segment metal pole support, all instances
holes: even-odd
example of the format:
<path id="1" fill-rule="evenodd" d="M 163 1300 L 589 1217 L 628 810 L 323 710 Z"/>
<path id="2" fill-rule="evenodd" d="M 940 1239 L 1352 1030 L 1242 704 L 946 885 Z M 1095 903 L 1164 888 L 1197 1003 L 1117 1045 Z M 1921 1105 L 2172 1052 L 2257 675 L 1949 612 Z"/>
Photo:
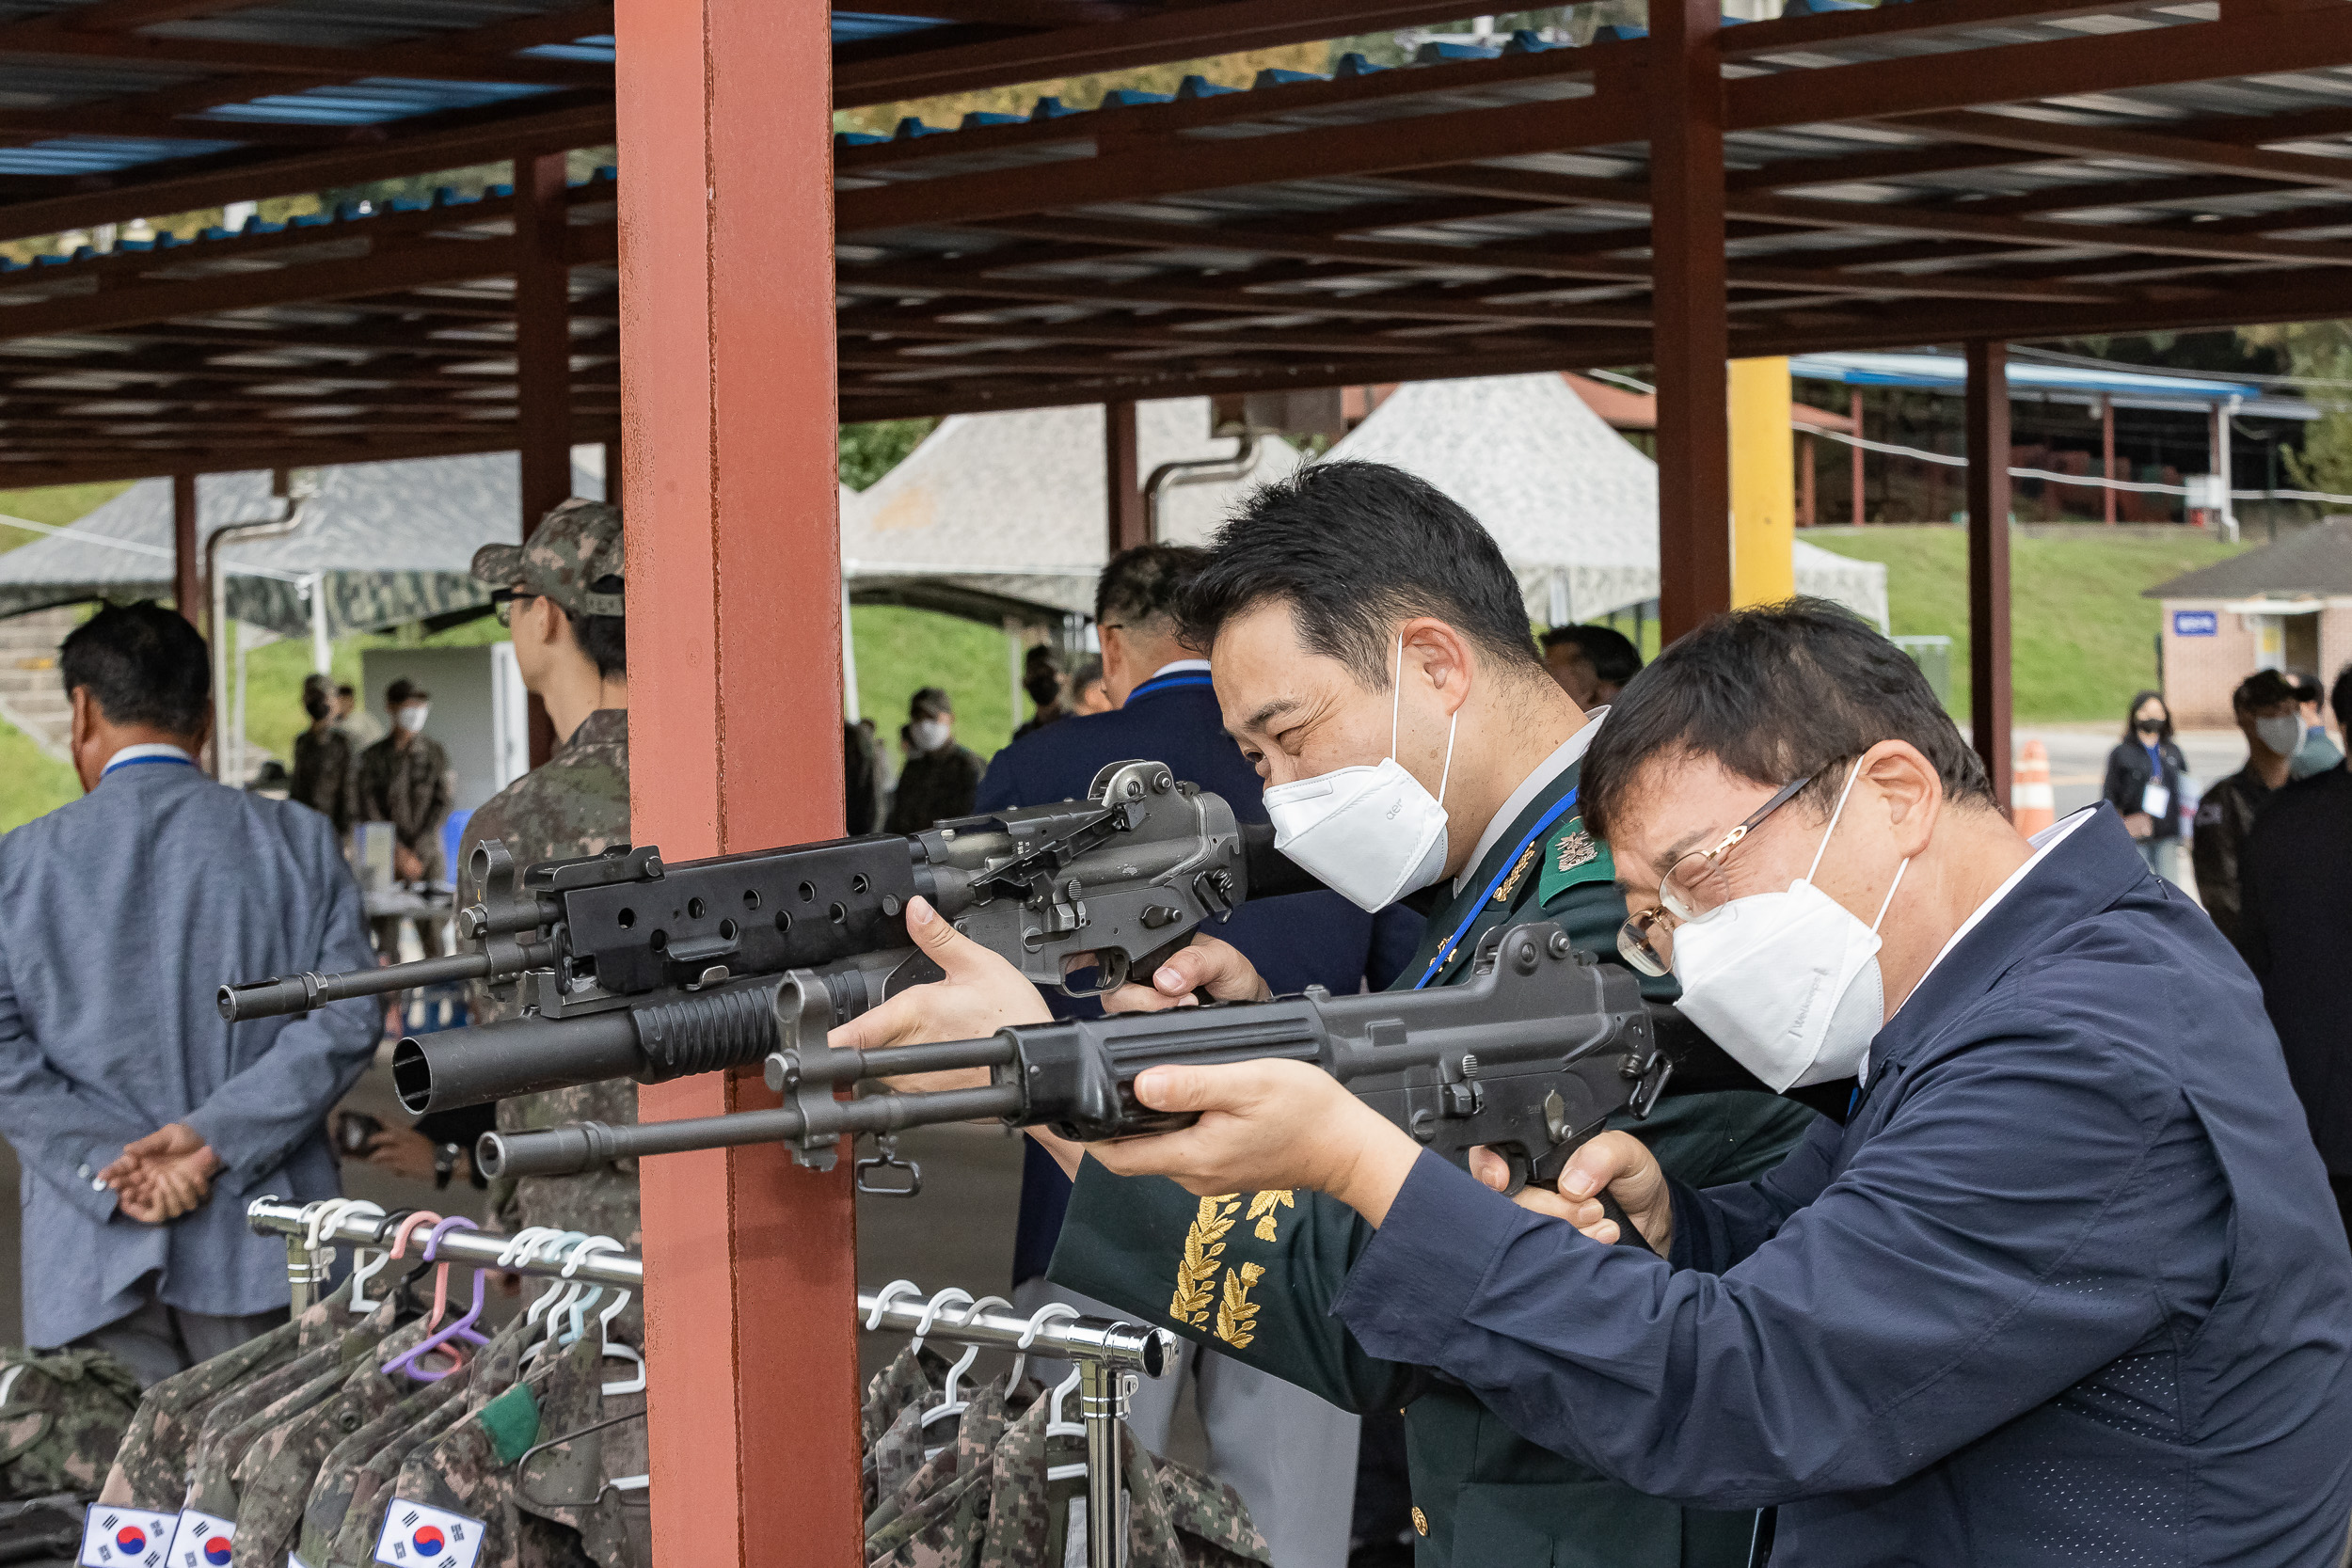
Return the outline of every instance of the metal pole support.
<path id="1" fill-rule="evenodd" d="M 1089 1358 L 1079 1361 L 1081 1415 L 1087 1433 L 1089 1568 L 1125 1568 L 1127 1540 L 1120 1436 L 1138 1378 L 1136 1368 L 1128 1362 Z"/>

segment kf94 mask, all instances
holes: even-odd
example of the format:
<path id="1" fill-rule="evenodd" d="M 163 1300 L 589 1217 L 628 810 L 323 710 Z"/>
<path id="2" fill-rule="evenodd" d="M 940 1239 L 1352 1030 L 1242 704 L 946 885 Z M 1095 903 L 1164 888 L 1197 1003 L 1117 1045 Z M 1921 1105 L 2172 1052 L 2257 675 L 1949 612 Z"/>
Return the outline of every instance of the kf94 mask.
<path id="1" fill-rule="evenodd" d="M 1438 794 L 1434 798 L 1394 757 L 1402 680 L 1400 638 L 1392 684 L 1391 753 L 1377 765 L 1349 767 L 1267 789 L 1263 800 L 1276 832 L 1274 847 L 1360 908 L 1375 912 L 1438 879 L 1447 854 L 1447 818 L 1442 804 L 1459 711 L 1450 724 Z"/>
<path id="2" fill-rule="evenodd" d="M 1806 875 L 1786 890 L 1733 898 L 1706 919 L 1680 925 L 1673 933 L 1672 968 L 1683 990 L 1677 1007 L 1731 1055 L 1776 1092 L 1856 1075 L 1884 1019 L 1879 929 L 1909 862 L 1902 862 L 1873 923 L 1867 926 L 1811 882 L 1858 774 L 1858 759 Z"/>

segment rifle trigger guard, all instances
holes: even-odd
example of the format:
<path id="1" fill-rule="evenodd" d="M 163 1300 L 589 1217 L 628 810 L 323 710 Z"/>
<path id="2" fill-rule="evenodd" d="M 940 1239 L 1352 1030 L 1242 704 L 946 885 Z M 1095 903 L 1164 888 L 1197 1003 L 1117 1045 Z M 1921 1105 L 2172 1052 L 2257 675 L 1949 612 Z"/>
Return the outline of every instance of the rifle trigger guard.
<path id="1" fill-rule="evenodd" d="M 913 1197 L 922 1190 L 922 1174 L 918 1162 L 900 1159 L 898 1154 L 896 1134 L 886 1132 L 876 1135 L 876 1156 L 853 1161 L 853 1184 L 857 1192 L 878 1196 Z M 903 1186 L 867 1180 L 868 1170 L 901 1169 L 909 1174 Z"/>

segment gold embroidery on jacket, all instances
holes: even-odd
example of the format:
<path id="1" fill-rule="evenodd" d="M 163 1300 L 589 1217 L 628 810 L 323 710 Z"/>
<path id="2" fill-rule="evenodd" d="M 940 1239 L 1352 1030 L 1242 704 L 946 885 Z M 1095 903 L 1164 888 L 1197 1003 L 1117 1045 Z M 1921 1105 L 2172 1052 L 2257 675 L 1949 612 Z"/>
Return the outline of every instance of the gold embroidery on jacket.
<path id="1" fill-rule="evenodd" d="M 1255 1262 L 1244 1262 L 1236 1269 L 1229 1269 L 1225 1275 L 1223 1291 L 1216 1317 L 1216 1333 L 1218 1338 L 1239 1349 L 1248 1347 L 1254 1339 L 1253 1322 L 1260 1309 L 1259 1305 L 1248 1299 L 1248 1292 L 1264 1275 L 1264 1267 Z"/>
<path id="2" fill-rule="evenodd" d="M 1257 1192 L 1252 1197 L 1246 1217 L 1256 1222 L 1253 1233 L 1258 1240 L 1268 1243 L 1277 1243 L 1278 1208 L 1295 1208 L 1295 1190 Z"/>
<path id="3" fill-rule="evenodd" d="M 1507 906 L 1511 901 L 1520 881 L 1537 858 L 1540 848 L 1539 844 L 1530 844 L 1520 856 L 1504 880 L 1498 888 L 1492 900 L 1495 904 Z"/>
<path id="4" fill-rule="evenodd" d="M 1186 1235 L 1169 1308 L 1169 1316 L 1192 1327 L 1205 1327 L 1215 1298 L 1214 1284 L 1226 1245 L 1222 1239 L 1232 1227 L 1240 1205 L 1238 1193 L 1200 1197 L 1196 1218 Z"/>

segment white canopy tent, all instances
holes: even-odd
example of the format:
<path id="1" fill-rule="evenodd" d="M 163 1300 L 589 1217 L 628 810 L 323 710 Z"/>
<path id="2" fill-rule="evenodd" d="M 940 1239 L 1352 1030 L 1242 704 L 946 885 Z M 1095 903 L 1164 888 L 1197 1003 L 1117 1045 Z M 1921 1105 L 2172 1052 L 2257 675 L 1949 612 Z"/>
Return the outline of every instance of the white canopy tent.
<path id="1" fill-rule="evenodd" d="M 842 494 L 841 532 L 844 578 L 852 602 L 905 602 L 986 619 L 1001 614 L 1022 621 L 1091 614 L 1095 580 L 1107 556 L 1108 512 L 1104 412 L 1100 404 L 949 417 L 898 466 L 866 491 Z M 1241 479 L 1182 484 L 1165 492 L 1159 518 L 1159 537 L 1180 543 L 1204 539 L 1242 493 L 1295 468 L 1301 457 L 1287 442 L 1262 440 L 1250 471 Z M 1235 441 L 1209 436 L 1208 399 L 1142 403 L 1137 409 L 1137 449 L 1143 475 L 1168 462 L 1218 459 L 1233 453 Z"/>
<path id="2" fill-rule="evenodd" d="M 519 470 L 515 453 L 497 453 L 320 467 L 311 493 L 299 500 L 300 525 L 285 536 L 222 543 L 228 613 L 236 621 L 280 635 L 342 636 L 486 604 L 487 593 L 468 575 L 472 554 L 484 543 L 513 543 L 519 538 Z M 171 481 L 143 480 L 69 527 L 0 555 L 0 616 L 99 598 L 165 597 L 171 593 L 173 537 Z M 280 514 L 266 470 L 202 475 L 198 482 L 199 540 L 228 525 L 266 519 Z M 574 451 L 573 493 L 594 497 L 603 495 L 602 448 L 589 445 Z M 313 618 L 313 586 L 324 617 Z"/>
<path id="3" fill-rule="evenodd" d="M 1557 375 L 1531 374 L 1404 385 L 1333 449 L 1328 456 L 1389 463 L 1425 478 L 1465 507 L 1492 532 L 1518 574 L 1531 619 L 1549 625 L 1588 621 L 1658 597 L 1658 465 L 1603 422 Z M 1796 589 L 1846 605 L 1884 630 L 1889 626 L 1883 565 L 1847 559 L 1799 539 L 1795 546 Z"/>

